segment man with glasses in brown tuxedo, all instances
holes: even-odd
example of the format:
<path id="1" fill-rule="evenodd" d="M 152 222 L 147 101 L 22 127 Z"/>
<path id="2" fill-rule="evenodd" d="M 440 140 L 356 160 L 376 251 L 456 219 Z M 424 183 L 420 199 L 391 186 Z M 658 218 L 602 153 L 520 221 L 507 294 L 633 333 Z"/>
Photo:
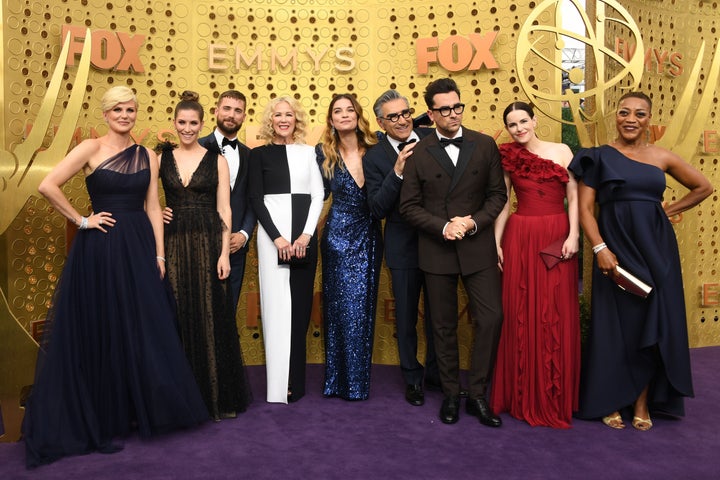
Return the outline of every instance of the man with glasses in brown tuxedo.
<path id="1" fill-rule="evenodd" d="M 497 266 L 497 253 L 492 224 L 505 204 L 507 197 L 498 148 L 491 137 L 462 127 L 462 116 L 465 106 L 460 101 L 460 92 L 454 80 L 445 77 L 429 84 L 424 95 L 429 117 L 436 124 L 436 132 L 419 141 L 404 169 L 399 211 L 407 221 L 419 230 L 419 266 L 424 273 L 440 377 L 444 398 L 440 412 L 440 421 L 450 424 L 458 422 L 460 401 L 459 355 L 457 337 L 458 315 L 458 278 L 461 278 L 469 299 L 469 310 L 473 325 L 473 334 L 466 411 L 486 426 L 499 427 L 502 421 L 488 406 L 486 395 L 492 372 L 502 323 L 501 278 Z"/>

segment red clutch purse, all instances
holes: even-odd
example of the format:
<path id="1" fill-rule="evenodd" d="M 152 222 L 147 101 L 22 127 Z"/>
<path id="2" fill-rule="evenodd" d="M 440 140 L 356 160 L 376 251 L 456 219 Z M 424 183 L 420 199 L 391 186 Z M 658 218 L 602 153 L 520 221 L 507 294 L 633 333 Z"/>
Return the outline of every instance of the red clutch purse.
<path id="1" fill-rule="evenodd" d="M 562 255 L 562 247 L 565 241 L 565 237 L 552 243 L 543 249 L 539 252 L 540 256 L 548 270 L 554 267 L 563 260 Z"/>
<path id="2" fill-rule="evenodd" d="M 630 293 L 645 299 L 649 295 L 653 288 L 652 287 L 636 277 L 628 271 L 618 265 L 616 268 L 617 273 L 611 276 L 612 280 L 616 283 L 618 287 Z"/>

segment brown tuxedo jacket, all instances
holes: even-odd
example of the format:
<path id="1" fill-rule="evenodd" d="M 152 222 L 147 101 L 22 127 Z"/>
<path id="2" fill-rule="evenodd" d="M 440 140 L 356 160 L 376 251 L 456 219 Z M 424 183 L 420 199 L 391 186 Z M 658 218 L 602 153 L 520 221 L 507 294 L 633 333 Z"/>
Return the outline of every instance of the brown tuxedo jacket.
<path id="1" fill-rule="evenodd" d="M 427 136 L 418 143 L 405 168 L 400 200 L 400 212 L 407 221 L 419 230 L 419 266 L 423 271 L 433 274 L 455 274 L 468 275 L 497 264 L 497 253 L 493 227 L 493 223 L 507 201 L 507 196 L 499 152 L 496 143 L 490 136 L 462 127 L 463 141 L 457 163 L 455 167 L 435 133 Z M 471 215 L 477 226 L 477 232 L 473 235 L 466 235 L 462 240 L 446 241 L 441 233 L 445 225 L 452 217 Z"/>

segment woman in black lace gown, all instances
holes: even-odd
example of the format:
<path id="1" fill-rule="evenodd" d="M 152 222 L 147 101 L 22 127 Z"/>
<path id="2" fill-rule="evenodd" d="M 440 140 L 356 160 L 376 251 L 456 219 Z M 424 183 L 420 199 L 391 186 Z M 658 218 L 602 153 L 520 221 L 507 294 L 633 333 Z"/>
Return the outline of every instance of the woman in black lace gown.
<path id="1" fill-rule="evenodd" d="M 122 449 L 113 440 L 136 429 L 142 437 L 177 428 L 195 425 L 206 420 L 208 415 L 178 338 L 172 297 L 162 280 L 165 274 L 162 223 L 157 187 L 158 165 L 156 156 L 145 148 L 134 144 L 130 134 L 137 116 L 137 99 L 128 87 L 114 87 L 103 96 L 102 111 L 110 131 L 99 138 L 86 140 L 72 150 L 48 175 L 38 188 L 59 213 L 77 224 L 80 230 L 74 240 L 46 321 L 45 333 L 38 357 L 35 382 L 27 404 L 23 427 L 27 467 L 49 463 L 63 456 L 100 451 L 108 454 Z M 61 187 L 80 170 L 84 171 L 93 211 L 88 217 L 81 216 L 63 194 Z"/>
<path id="2" fill-rule="evenodd" d="M 167 223 L 165 231 L 165 246 L 168 276 L 177 300 L 179 324 L 182 342 L 209 412 L 215 420 L 234 417 L 245 410 L 250 401 L 250 390 L 244 374 L 238 334 L 229 282 L 229 228 L 231 220 L 228 162 L 217 152 L 211 152 L 199 145 L 198 138 L 203 126 L 204 111 L 195 92 L 184 92 L 176 108 L 174 123 L 180 145 L 175 149 L 170 145 L 164 146 L 161 158 L 160 173 L 167 205 L 172 210 L 172 220 Z"/>

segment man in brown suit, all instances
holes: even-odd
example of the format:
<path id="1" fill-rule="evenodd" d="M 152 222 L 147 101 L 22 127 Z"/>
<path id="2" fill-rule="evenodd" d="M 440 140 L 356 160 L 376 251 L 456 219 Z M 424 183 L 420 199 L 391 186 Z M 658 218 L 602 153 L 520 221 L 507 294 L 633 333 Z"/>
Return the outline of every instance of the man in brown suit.
<path id="1" fill-rule="evenodd" d="M 436 133 L 427 136 L 418 143 L 406 164 L 400 200 L 400 211 L 406 220 L 419 230 L 419 266 L 425 275 L 441 384 L 445 396 L 440 411 L 440 419 L 448 424 L 457 422 L 459 417 L 459 358 L 457 338 L 458 314 L 457 290 L 460 277 L 469 298 L 470 314 L 474 325 L 469 380 L 469 393 L 465 410 L 486 426 L 499 427 L 502 420 L 492 412 L 486 401 L 486 393 L 493 368 L 502 321 L 501 280 L 497 266 L 497 253 L 493 229 L 494 221 L 506 203 L 507 195 L 497 145 L 491 137 L 462 127 L 464 104 L 460 103 L 460 92 L 453 79 L 443 78 L 429 84 L 424 95 L 430 117 L 436 125 Z"/>

